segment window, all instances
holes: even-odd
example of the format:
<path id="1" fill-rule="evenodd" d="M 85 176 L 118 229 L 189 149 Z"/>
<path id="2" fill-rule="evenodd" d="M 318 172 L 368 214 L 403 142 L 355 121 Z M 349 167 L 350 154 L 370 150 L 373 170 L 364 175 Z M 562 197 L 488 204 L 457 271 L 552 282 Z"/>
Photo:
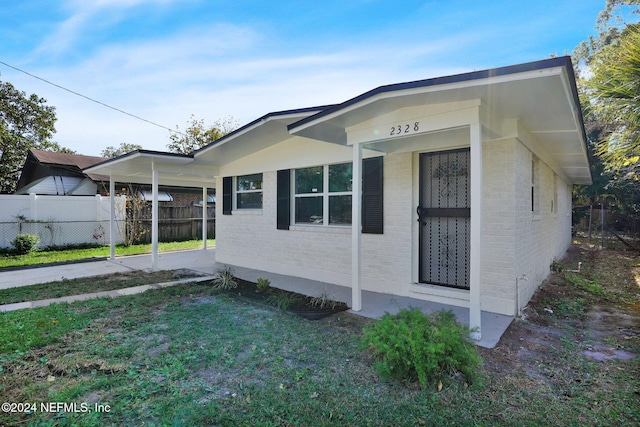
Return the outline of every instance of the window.
<path id="1" fill-rule="evenodd" d="M 339 225 L 351 225 L 352 189 L 352 163 L 343 163 L 341 164 L 327 165 L 298 169 L 294 170 L 295 223 L 304 224 Z"/>
<path id="2" fill-rule="evenodd" d="M 551 201 L 551 213 L 557 214 L 558 210 L 558 186 L 557 181 L 558 177 L 554 172 L 553 179 L 553 197 Z"/>
<path id="3" fill-rule="evenodd" d="M 262 191 L 263 177 L 261 173 L 257 174 L 245 175 L 236 177 L 236 209 L 262 209 L 263 195 Z"/>
<path id="4" fill-rule="evenodd" d="M 539 161 L 535 156 L 531 163 L 531 210 L 534 215 L 538 215 L 540 213 L 539 208 L 540 208 L 539 195 L 540 190 L 539 184 L 540 176 L 539 178 L 540 172 Z"/>
<path id="5" fill-rule="evenodd" d="M 333 218 L 333 224 L 345 223 L 351 225 L 352 169 L 350 162 L 325 167 L 307 168 L 294 171 L 287 169 L 277 171 L 277 193 L 276 224 L 278 230 L 290 230 L 292 213 L 298 218 L 292 222 L 313 223 L 325 225 L 325 218 Z M 362 164 L 363 183 L 362 192 L 362 233 L 373 234 L 383 234 L 383 166 L 384 160 L 383 156 L 363 159 Z M 322 197 L 322 205 L 313 207 L 313 201 L 301 199 Z M 327 193 L 320 189 L 325 188 L 330 188 Z M 297 176 L 299 186 L 294 185 Z"/>

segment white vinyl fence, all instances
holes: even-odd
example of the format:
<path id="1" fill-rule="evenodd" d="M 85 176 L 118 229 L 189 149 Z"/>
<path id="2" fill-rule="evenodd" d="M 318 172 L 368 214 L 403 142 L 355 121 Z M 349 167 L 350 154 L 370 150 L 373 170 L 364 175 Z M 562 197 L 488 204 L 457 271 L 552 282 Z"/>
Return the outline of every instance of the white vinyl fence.
<path id="1" fill-rule="evenodd" d="M 40 247 L 63 246 L 81 244 L 109 244 L 110 198 L 98 195 L 94 196 L 53 196 L 29 194 L 31 195 L 0 195 L 0 247 L 11 247 L 13 241 L 18 234 L 34 234 L 40 236 Z M 116 226 L 116 243 L 122 243 L 125 225 L 126 198 L 121 196 L 115 198 Z"/>

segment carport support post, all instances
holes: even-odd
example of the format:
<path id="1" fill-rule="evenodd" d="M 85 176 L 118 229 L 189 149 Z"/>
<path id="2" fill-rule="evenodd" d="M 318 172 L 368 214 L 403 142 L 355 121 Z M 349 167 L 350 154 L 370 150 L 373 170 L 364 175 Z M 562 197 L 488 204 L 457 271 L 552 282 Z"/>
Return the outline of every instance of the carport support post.
<path id="1" fill-rule="evenodd" d="M 110 205 L 110 221 L 109 225 L 110 245 L 110 259 L 113 260 L 115 259 L 115 242 L 116 238 L 115 234 L 115 183 L 114 176 L 110 175 L 109 189 Z"/>
<path id="2" fill-rule="evenodd" d="M 203 186 L 202 191 L 203 202 L 202 204 L 203 208 L 202 221 L 202 229 L 203 249 L 207 249 L 208 216 L 207 217 L 208 199 L 207 201 L 208 195 L 208 190 L 206 186 Z"/>
<path id="3" fill-rule="evenodd" d="M 157 271 L 158 267 L 158 171 L 155 167 L 155 165 L 152 161 L 152 271 Z"/>
<path id="4" fill-rule="evenodd" d="M 481 281 L 482 228 L 482 177 L 483 173 L 482 144 L 482 134 L 479 122 L 470 124 L 470 161 L 471 165 L 470 188 L 470 195 L 471 199 L 470 204 L 471 209 L 470 228 L 470 307 L 470 328 L 476 330 L 471 334 L 474 340 L 481 340 L 481 291 L 480 287 Z"/>
<path id="5" fill-rule="evenodd" d="M 352 310 L 359 312 L 362 308 L 361 277 L 361 229 L 362 207 L 362 198 L 361 194 L 362 184 L 362 145 L 356 142 L 353 147 L 352 184 L 352 306 Z"/>

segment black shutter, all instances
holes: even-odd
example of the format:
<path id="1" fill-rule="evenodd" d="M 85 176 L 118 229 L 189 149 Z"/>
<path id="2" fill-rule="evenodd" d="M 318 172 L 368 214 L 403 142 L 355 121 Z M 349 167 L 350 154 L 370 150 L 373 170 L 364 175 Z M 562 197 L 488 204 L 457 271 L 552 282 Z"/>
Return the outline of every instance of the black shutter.
<path id="1" fill-rule="evenodd" d="M 362 169 L 363 177 L 362 204 L 362 233 L 375 234 L 383 234 L 383 156 L 373 158 L 363 159 Z"/>
<path id="2" fill-rule="evenodd" d="M 232 177 L 223 177 L 223 215 L 232 215 Z"/>
<path id="3" fill-rule="evenodd" d="M 291 173 L 289 169 L 277 171 L 277 229 L 284 230 L 289 230 L 290 224 L 290 214 L 291 210 L 290 203 L 290 193 L 291 195 L 290 181 Z"/>

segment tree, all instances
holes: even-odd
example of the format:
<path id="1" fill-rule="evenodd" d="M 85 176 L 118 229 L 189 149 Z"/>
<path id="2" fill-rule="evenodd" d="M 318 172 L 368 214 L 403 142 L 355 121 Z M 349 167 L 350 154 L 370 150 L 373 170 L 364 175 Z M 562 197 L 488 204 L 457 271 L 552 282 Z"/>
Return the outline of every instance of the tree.
<path id="1" fill-rule="evenodd" d="M 210 126 L 206 126 L 203 119 L 197 120 L 193 114 L 191 118 L 185 131 L 182 133 L 176 125 L 176 132 L 172 132 L 169 138 L 171 141 L 167 146 L 168 150 L 175 153 L 188 154 L 211 143 L 238 128 L 238 123 L 232 116 L 216 121 Z"/>
<path id="2" fill-rule="evenodd" d="M 573 52 L 573 61 L 575 65 L 586 132 L 590 150 L 594 155 L 591 163 L 592 167 L 593 185 L 589 187 L 576 187 L 573 192 L 575 205 L 591 205 L 603 203 L 624 214 L 637 217 L 640 212 L 640 187 L 638 183 L 638 132 L 640 121 L 638 98 L 640 91 L 640 78 L 638 64 L 640 45 L 637 33 L 638 24 L 629 21 L 638 17 L 640 0 L 608 0 L 596 21 L 597 36 L 581 43 Z"/>
<path id="3" fill-rule="evenodd" d="M 27 96 L 25 92 L 17 90 L 11 83 L 0 81 L 0 193 L 11 193 L 15 191 L 23 163 L 29 149 L 42 149 L 70 153 L 74 151 L 63 148 L 51 139 L 55 131 L 55 107 L 47 105 L 45 99 L 33 94 Z"/>
<path id="4" fill-rule="evenodd" d="M 572 56 L 575 64 L 588 66 L 593 58 L 604 48 L 616 42 L 621 35 L 622 29 L 627 26 L 627 19 L 633 16 L 637 16 L 640 12 L 637 6 L 640 5 L 640 0 L 607 0 L 605 4 L 605 8 L 600 12 L 597 18 L 595 27 L 598 32 L 597 36 L 590 36 L 588 40 L 584 41 L 574 49 Z"/>
<path id="5" fill-rule="evenodd" d="M 111 146 L 107 147 L 101 151 L 101 156 L 107 158 L 115 158 L 130 152 L 142 149 L 143 147 L 138 144 L 126 143 L 122 142 L 118 148 Z"/>
<path id="6" fill-rule="evenodd" d="M 640 179 L 640 25 L 633 24 L 626 27 L 616 42 L 602 48 L 592 59 L 590 66 L 592 76 L 587 83 L 591 96 L 591 108 L 613 128 L 599 143 L 598 153 L 603 159 L 609 169 L 615 172 L 618 179 L 636 181 Z"/>

